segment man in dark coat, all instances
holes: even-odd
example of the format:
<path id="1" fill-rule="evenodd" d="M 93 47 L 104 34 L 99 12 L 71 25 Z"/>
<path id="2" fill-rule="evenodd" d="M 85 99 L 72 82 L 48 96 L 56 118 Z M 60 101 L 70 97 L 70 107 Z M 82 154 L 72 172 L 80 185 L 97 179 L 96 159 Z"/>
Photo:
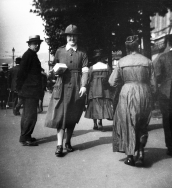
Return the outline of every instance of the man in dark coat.
<path id="1" fill-rule="evenodd" d="M 165 137 L 165 141 L 167 149 L 167 155 L 168 155 L 172 156 L 172 118 L 172 97 L 171 93 L 172 87 L 171 88 L 172 80 L 172 35 L 168 35 L 168 42 L 170 47 L 170 51 L 165 52 L 161 54 L 155 65 L 155 69 L 157 80 L 158 85 L 159 83 L 159 94 L 158 96 L 160 108 L 162 114 L 162 118 Z"/>
<path id="2" fill-rule="evenodd" d="M 21 133 L 19 141 L 25 146 L 33 146 L 37 145 L 36 140 L 37 139 L 30 137 L 33 132 L 37 119 L 37 108 L 40 96 L 42 89 L 41 70 L 42 70 L 40 61 L 39 60 L 37 56 L 37 52 L 39 51 L 41 43 L 44 40 L 40 40 L 40 36 L 39 35 L 29 36 L 29 41 L 27 41 L 29 48 L 23 55 L 21 60 L 20 67 L 17 77 L 17 85 L 16 87 L 20 96 L 23 98 L 23 111 L 21 119 Z"/>
<path id="3" fill-rule="evenodd" d="M 21 57 L 17 57 L 15 63 L 16 61 L 16 66 L 14 66 L 14 67 L 10 69 L 9 74 L 9 83 L 11 90 L 13 102 L 13 114 L 16 115 L 20 115 L 20 112 L 19 111 L 22 104 L 22 98 L 20 98 L 19 99 L 18 94 L 16 90 L 16 82 L 17 76 L 20 66 L 19 66 L 21 61 Z"/>
<path id="4" fill-rule="evenodd" d="M 9 83 L 8 85 L 9 81 L 9 65 L 6 63 L 2 63 L 1 67 L 2 69 L 2 71 L 0 71 L 0 101 L 1 109 L 4 109 L 8 106 L 6 106 L 8 101 L 9 93 L 10 95 L 9 91 L 10 93 L 9 88 Z"/>

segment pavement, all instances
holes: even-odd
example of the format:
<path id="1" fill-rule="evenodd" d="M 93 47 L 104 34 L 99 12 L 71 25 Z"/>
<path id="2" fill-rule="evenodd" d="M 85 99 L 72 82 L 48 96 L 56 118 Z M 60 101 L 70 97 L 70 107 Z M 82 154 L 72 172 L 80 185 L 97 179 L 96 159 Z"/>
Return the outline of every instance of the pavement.
<path id="1" fill-rule="evenodd" d="M 125 154 L 117 152 L 116 153 L 112 152 L 112 121 L 103 120 L 103 124 L 105 128 L 105 132 L 102 132 L 93 130 L 93 120 L 85 119 L 83 115 L 80 121 L 76 126 L 72 140 L 72 144 L 75 149 L 75 151 L 71 153 L 65 153 L 64 157 L 57 158 L 54 153 L 56 148 L 56 129 L 44 128 L 44 121 L 51 93 L 46 92 L 44 103 L 44 111 L 40 114 L 38 114 L 38 120 L 33 134 L 38 140 L 39 146 L 31 147 L 23 146 L 19 143 L 20 127 L 20 116 L 13 116 L 12 109 L 2 110 L 0 108 L 0 188 L 83 188 L 172 188 L 172 157 L 166 156 L 166 149 L 164 139 L 164 134 L 162 124 L 161 114 L 154 111 L 154 113 L 149 126 L 149 135 L 148 142 L 145 149 L 145 164 L 144 168 L 131 167 L 124 164 Z"/>

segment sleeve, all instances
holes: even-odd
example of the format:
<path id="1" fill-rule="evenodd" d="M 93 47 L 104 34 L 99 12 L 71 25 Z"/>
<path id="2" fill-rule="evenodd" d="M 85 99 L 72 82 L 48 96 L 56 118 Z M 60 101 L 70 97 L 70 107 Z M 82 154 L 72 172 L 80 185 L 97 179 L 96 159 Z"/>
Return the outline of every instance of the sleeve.
<path id="1" fill-rule="evenodd" d="M 8 88 L 11 88 L 12 80 L 12 72 L 13 68 L 12 67 L 9 71 L 8 82 Z"/>
<path id="2" fill-rule="evenodd" d="M 16 88 L 18 91 L 21 90 L 22 87 L 28 75 L 29 67 L 31 66 L 32 60 L 32 56 L 30 54 L 26 53 L 25 53 L 22 58 L 20 65 L 20 68 L 17 75 L 16 85 L 17 83 Z"/>
<path id="3" fill-rule="evenodd" d="M 110 86 L 117 87 L 121 86 L 122 80 L 121 76 L 120 69 L 119 67 L 115 67 L 115 68 L 109 78 L 109 81 L 108 81 L 110 85 Z"/>
<path id="4" fill-rule="evenodd" d="M 89 71 L 88 64 L 88 58 L 86 53 L 84 51 L 82 61 L 82 72 L 81 83 L 81 87 L 86 87 L 88 82 L 88 75 Z"/>
<path id="5" fill-rule="evenodd" d="M 157 83 L 161 83 L 161 82 L 163 75 L 164 68 L 163 63 L 163 56 L 160 56 L 157 61 L 155 65 L 155 71 L 157 82 Z"/>
<path id="6" fill-rule="evenodd" d="M 157 83 L 155 75 L 154 66 L 153 68 L 153 64 L 154 63 L 150 62 L 150 83 L 151 91 L 154 95 L 157 91 Z"/>

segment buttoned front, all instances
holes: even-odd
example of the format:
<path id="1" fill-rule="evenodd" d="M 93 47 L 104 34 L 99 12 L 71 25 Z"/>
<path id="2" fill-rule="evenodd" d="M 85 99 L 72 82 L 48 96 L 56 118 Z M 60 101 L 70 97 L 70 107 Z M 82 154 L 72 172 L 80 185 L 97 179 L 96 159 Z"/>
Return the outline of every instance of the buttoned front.
<path id="1" fill-rule="evenodd" d="M 48 109 L 47 115 L 46 117 L 45 126 L 53 128 L 65 128 L 70 127 L 71 124 L 77 124 L 82 114 L 85 102 L 85 97 L 80 97 L 79 95 L 79 91 L 81 87 L 85 87 L 87 82 L 87 80 L 86 80 L 82 82 L 81 81 L 84 77 L 82 79 L 82 68 L 87 67 L 88 63 L 88 60 L 86 52 L 81 48 L 77 48 L 76 51 L 72 49 L 66 49 L 66 46 L 63 46 L 57 50 L 55 56 L 53 63 L 54 65 L 57 63 L 62 63 L 66 64 L 68 68 L 67 69 L 62 75 L 59 75 L 60 79 L 57 79 L 52 96 Z M 55 96 L 54 90 L 58 91 Z"/>

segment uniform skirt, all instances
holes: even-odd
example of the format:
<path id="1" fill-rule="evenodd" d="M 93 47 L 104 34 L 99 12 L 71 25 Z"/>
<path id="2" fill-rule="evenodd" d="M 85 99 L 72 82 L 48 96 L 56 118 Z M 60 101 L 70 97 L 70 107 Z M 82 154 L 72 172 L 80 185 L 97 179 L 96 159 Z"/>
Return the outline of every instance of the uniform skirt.
<path id="1" fill-rule="evenodd" d="M 98 98 L 94 98 L 96 99 L 92 99 L 88 101 L 88 106 L 86 110 L 85 117 L 91 119 L 107 119 L 112 120 L 113 118 L 113 105 L 112 100 L 108 99 Z"/>

